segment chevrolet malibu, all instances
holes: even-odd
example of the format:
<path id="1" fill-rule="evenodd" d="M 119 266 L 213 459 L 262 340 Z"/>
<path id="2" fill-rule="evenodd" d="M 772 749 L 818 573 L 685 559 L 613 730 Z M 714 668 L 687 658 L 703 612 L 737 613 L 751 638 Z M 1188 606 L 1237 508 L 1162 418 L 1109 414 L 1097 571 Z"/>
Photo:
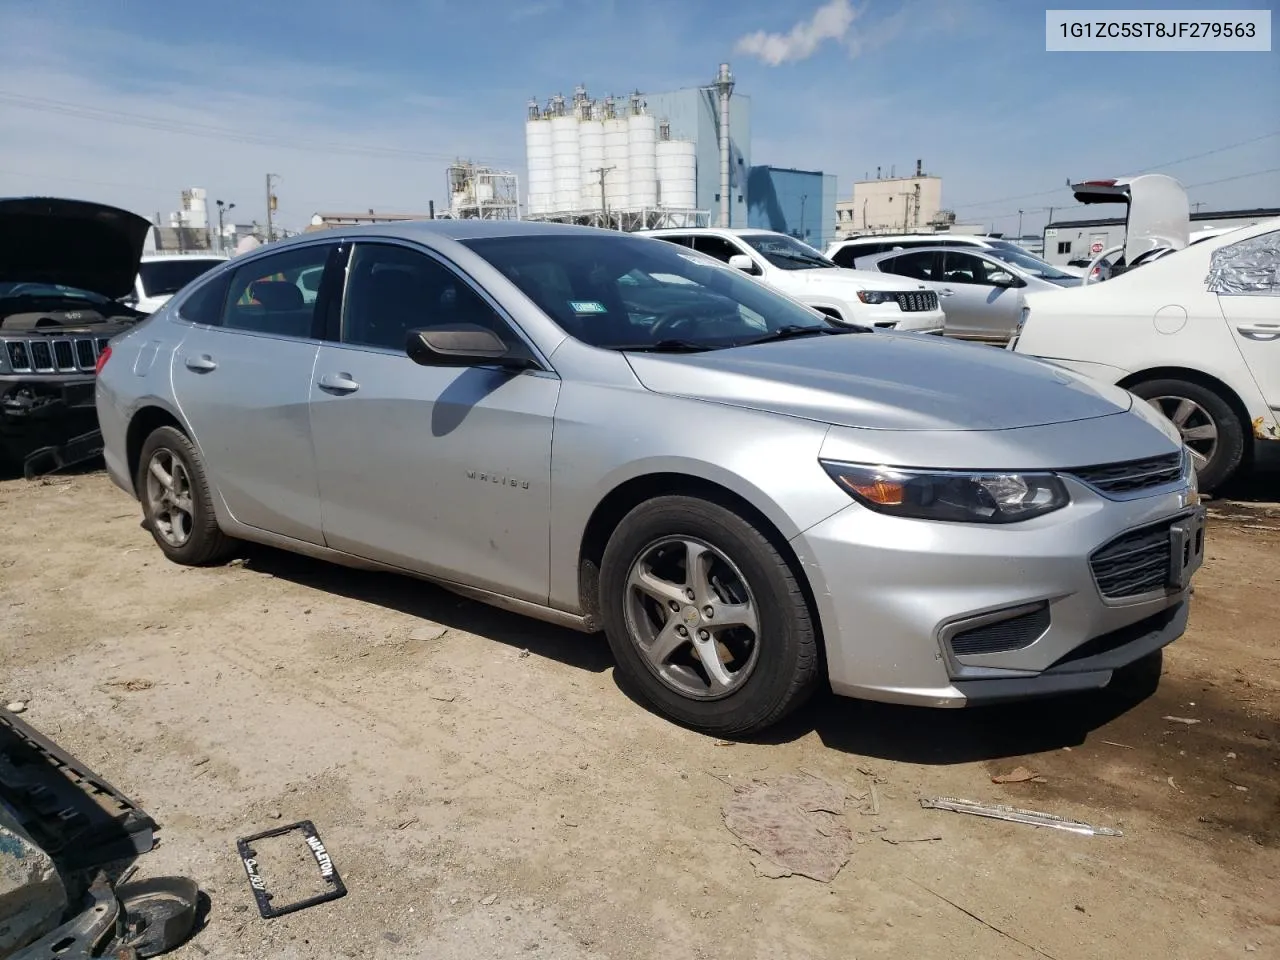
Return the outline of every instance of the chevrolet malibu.
<path id="1" fill-rule="evenodd" d="M 100 360 L 96 394 L 109 475 L 140 504 L 158 547 L 177 564 L 216 564 L 242 539 L 352 565 L 412 574 L 479 600 L 588 632 L 605 632 L 621 675 L 657 710 L 682 724 L 721 735 L 755 732 L 782 718 L 823 682 L 843 696 L 946 707 L 1101 688 L 1118 676 L 1157 677 L 1162 648 L 1185 631 L 1192 575 L 1203 557 L 1203 521 L 1189 459 L 1172 424 L 1129 393 L 1040 362 L 981 346 L 842 325 L 695 251 L 652 239 L 587 228 L 495 221 L 436 221 L 355 228 L 273 244 L 216 267 L 112 344 Z"/>

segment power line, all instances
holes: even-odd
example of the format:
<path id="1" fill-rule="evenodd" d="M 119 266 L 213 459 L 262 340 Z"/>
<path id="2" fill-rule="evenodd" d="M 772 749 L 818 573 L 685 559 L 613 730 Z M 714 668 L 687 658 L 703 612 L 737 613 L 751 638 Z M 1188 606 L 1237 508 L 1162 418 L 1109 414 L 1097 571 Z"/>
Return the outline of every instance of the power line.
<path id="1" fill-rule="evenodd" d="M 1142 173 L 1162 167 L 1175 165 L 1210 156 L 1277 136 L 1280 136 L 1280 130 L 1275 130 L 1249 139 L 1221 146 L 1205 152 L 1143 168 L 1136 173 Z M 1069 187 L 1065 186 L 1039 192 L 956 205 L 952 209 L 966 209 L 1039 197 L 1057 193 Z"/>
<path id="2" fill-rule="evenodd" d="M 457 154 L 442 154 L 385 146 L 362 146 L 354 144 L 300 139 L 254 133 L 192 121 L 183 121 L 75 104 L 69 102 L 21 95 L 0 90 L 0 103 L 28 110 L 54 113 L 104 123 L 262 146 L 271 146 L 310 152 L 321 151 L 358 156 L 411 159 L 449 162 L 457 158 Z M 516 163 L 511 157 L 476 157 L 498 163 Z"/>
<path id="3" fill-rule="evenodd" d="M 1273 173 L 1280 172 L 1280 167 L 1271 168 L 1214 180 L 1188 185 L 1187 189 L 1191 189 L 1201 187 L 1239 180 Z"/>

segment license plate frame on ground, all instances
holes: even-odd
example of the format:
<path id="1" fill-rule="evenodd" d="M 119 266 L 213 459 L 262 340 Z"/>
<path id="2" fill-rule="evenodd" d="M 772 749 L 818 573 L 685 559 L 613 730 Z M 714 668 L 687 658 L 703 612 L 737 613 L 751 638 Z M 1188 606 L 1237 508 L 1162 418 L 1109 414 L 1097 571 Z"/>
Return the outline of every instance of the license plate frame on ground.
<path id="1" fill-rule="evenodd" d="M 250 882 L 260 914 L 265 919 L 273 918 L 345 896 L 347 890 L 323 842 L 311 821 L 305 820 L 237 839 L 237 849 Z M 316 863 L 322 880 L 330 887 L 320 894 L 282 905 L 275 904 L 273 895 L 268 889 L 259 868 L 257 854 L 251 845 L 256 841 L 285 835 L 294 832 L 298 832 Z"/>
<path id="2" fill-rule="evenodd" d="M 1206 511 L 1203 507 L 1198 507 L 1193 513 L 1173 524 L 1170 528 L 1170 562 L 1168 584 L 1172 589 L 1185 590 L 1189 585 L 1192 577 L 1202 564 L 1204 557 L 1204 538 Z"/>

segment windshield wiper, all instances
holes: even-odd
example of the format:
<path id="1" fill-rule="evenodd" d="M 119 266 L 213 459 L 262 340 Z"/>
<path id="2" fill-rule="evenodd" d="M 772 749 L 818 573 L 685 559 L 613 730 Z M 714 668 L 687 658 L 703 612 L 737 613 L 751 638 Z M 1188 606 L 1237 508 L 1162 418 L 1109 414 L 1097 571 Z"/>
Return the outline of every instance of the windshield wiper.
<path id="1" fill-rule="evenodd" d="M 805 326 L 792 324 L 784 326 L 774 331 L 741 343 L 737 346 L 743 346 L 783 340 L 815 335 L 828 335 L 858 332 L 866 332 L 867 328 L 857 326 L 837 327 Z"/>

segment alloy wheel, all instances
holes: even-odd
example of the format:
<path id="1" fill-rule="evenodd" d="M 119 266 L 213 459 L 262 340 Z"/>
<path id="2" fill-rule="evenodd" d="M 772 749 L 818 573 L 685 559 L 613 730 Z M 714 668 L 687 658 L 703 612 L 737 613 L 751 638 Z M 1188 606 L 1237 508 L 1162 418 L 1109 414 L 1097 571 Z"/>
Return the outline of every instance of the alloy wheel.
<path id="1" fill-rule="evenodd" d="M 742 687 L 755 669 L 759 656 L 760 624 L 758 608 L 748 584 L 738 567 L 721 551 L 707 543 L 687 537 L 671 537 L 655 541 L 639 552 L 628 573 L 624 610 L 627 632 L 650 669 L 667 685 L 685 697 L 707 700 L 724 698 Z"/>
<path id="2" fill-rule="evenodd" d="M 1178 429 L 1183 442 L 1191 452 L 1196 470 L 1201 471 L 1213 458 L 1219 446 L 1219 433 L 1217 423 L 1206 409 L 1191 399 L 1179 396 L 1160 396 L 1149 398 L 1148 402 L 1159 412 L 1173 422 Z"/>
<path id="3" fill-rule="evenodd" d="M 161 448 L 154 452 L 149 462 L 146 479 L 146 493 L 148 509 L 155 530 L 166 543 L 175 548 L 183 547 L 190 538 L 193 528 L 193 508 L 190 476 L 183 462 L 172 450 Z"/>

